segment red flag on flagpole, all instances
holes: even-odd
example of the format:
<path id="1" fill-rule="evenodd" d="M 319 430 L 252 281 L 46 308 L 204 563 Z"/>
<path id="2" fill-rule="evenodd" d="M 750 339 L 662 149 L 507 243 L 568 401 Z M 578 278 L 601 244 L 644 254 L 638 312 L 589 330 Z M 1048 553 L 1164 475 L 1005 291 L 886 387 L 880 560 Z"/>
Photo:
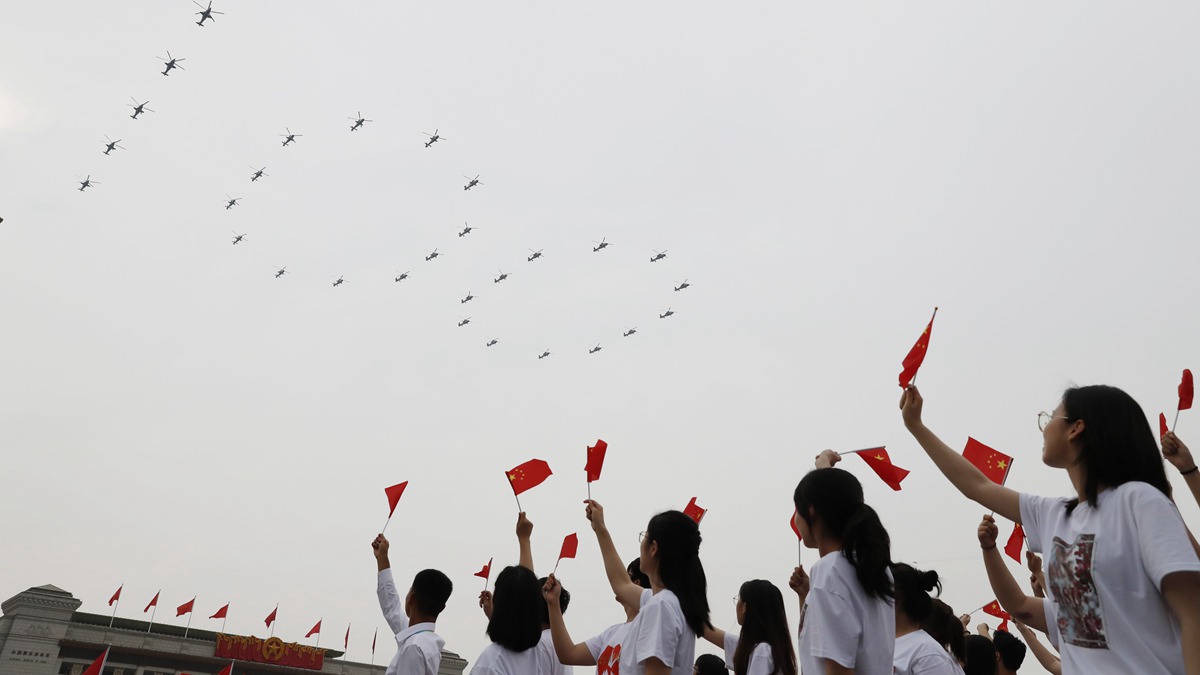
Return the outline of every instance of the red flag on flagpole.
<path id="1" fill-rule="evenodd" d="M 220 618 L 222 619 L 227 618 L 227 614 L 229 607 L 229 602 L 218 610 L 213 615 L 208 618 L 215 619 Z"/>
<path id="2" fill-rule="evenodd" d="M 389 503 L 389 518 L 391 517 L 404 491 L 408 484 L 408 480 L 404 482 L 385 488 L 385 493 Z"/>
<path id="3" fill-rule="evenodd" d="M 233 675 L 233 661 L 228 666 L 218 673 L 218 675 Z"/>
<path id="4" fill-rule="evenodd" d="M 276 619 L 277 617 L 278 606 L 265 618 L 265 625 L 269 628 Z"/>
<path id="5" fill-rule="evenodd" d="M 344 650 L 348 650 L 348 640 L 350 632 L 350 624 L 348 624 L 346 631 L 344 642 Z"/>
<path id="6" fill-rule="evenodd" d="M 195 597 L 193 599 L 184 603 L 177 608 L 177 617 L 187 614 L 192 612 L 194 607 Z"/>
<path id="7" fill-rule="evenodd" d="M 587 448 L 587 459 L 585 467 L 588 483 L 599 480 L 604 460 L 607 447 L 607 443 L 602 440 L 598 440 L 595 445 Z"/>
<path id="8" fill-rule="evenodd" d="M 578 545 L 578 541 L 577 534 L 573 533 L 566 536 L 560 549 L 559 560 L 566 558 L 574 559 L 576 557 Z"/>
<path id="9" fill-rule="evenodd" d="M 976 467 L 990 480 L 1001 485 L 1005 483 L 1013 458 L 981 443 L 969 436 L 967 444 L 963 452 L 963 457 Z"/>
<path id="10" fill-rule="evenodd" d="M 699 525 L 708 510 L 700 507 L 696 504 L 696 497 L 693 497 L 683 510 L 683 513 L 693 519 Z"/>
<path id="11" fill-rule="evenodd" d="M 1184 369 L 1181 382 L 1178 388 L 1179 399 L 1178 410 L 1186 410 L 1192 407 L 1194 396 L 1194 385 L 1192 372 L 1188 369 Z"/>
<path id="12" fill-rule="evenodd" d="M 923 362 L 928 348 L 932 326 L 937 312 L 936 306 L 933 316 L 922 334 L 902 362 L 902 370 L 899 376 L 899 386 L 904 389 L 910 384 Z"/>
<path id="13" fill-rule="evenodd" d="M 305 636 L 306 638 L 311 636 L 315 634 L 320 634 L 322 620 L 318 620 L 318 622 L 314 626 Z"/>
<path id="14" fill-rule="evenodd" d="M 1005 553 L 1019 564 L 1023 563 L 1021 553 L 1024 541 L 1024 532 L 1021 524 L 1017 523 L 1004 548 Z"/>
<path id="15" fill-rule="evenodd" d="M 1008 612 L 1002 609 L 998 602 L 994 600 L 990 603 L 982 608 L 982 611 L 994 617 L 1002 619 L 1004 621 L 1009 621 L 1012 617 Z"/>
<path id="16" fill-rule="evenodd" d="M 109 653 L 109 648 L 106 648 L 102 654 L 91 664 L 83 671 L 82 675 L 102 675 L 104 669 L 106 664 L 107 657 Z"/>
<path id="17" fill-rule="evenodd" d="M 879 447 L 854 452 L 869 465 L 872 469 L 888 486 L 897 491 L 901 489 L 900 483 L 910 472 L 893 464 L 885 448 Z"/>
<path id="18" fill-rule="evenodd" d="M 1160 413 L 1159 418 L 1160 438 L 1164 437 L 1170 430 L 1167 424 L 1166 418 L 1164 413 Z"/>
<path id="19" fill-rule="evenodd" d="M 123 583 L 115 592 L 111 597 L 108 602 L 108 606 L 111 606 L 115 603 L 119 601 L 122 589 L 123 589 Z"/>
<path id="20" fill-rule="evenodd" d="M 486 580 L 490 578 L 490 570 L 492 563 L 492 559 L 489 559 L 489 562 L 478 572 L 473 575 L 482 578 Z"/>
<path id="21" fill-rule="evenodd" d="M 159 597 L 161 591 L 158 591 L 154 597 L 144 609 L 144 613 L 148 611 L 152 608 L 156 607 L 157 603 L 158 603 Z"/>
<path id="22" fill-rule="evenodd" d="M 552 473 L 548 463 L 539 459 L 533 459 L 515 467 L 506 473 L 515 495 L 519 495 L 545 481 Z"/>

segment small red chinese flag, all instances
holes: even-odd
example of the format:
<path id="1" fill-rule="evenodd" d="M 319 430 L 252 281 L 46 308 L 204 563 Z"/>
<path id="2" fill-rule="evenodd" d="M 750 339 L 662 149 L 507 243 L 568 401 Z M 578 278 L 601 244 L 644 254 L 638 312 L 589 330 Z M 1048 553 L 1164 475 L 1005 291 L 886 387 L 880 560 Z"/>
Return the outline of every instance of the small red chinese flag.
<path id="1" fill-rule="evenodd" d="M 320 634 L 322 620 L 318 620 L 318 622 L 314 626 L 305 636 L 306 638 L 311 636 L 315 634 Z"/>
<path id="2" fill-rule="evenodd" d="M 119 601 L 122 589 L 123 589 L 123 583 L 111 597 L 108 602 L 108 606 L 112 606 L 115 603 Z"/>
<path id="3" fill-rule="evenodd" d="M 1008 612 L 1002 609 L 998 602 L 995 600 L 982 608 L 984 612 L 992 616 L 1002 619 L 1003 621 L 1007 621 L 1012 618 Z"/>
<path id="4" fill-rule="evenodd" d="M 1021 524 L 1017 523 L 1004 548 L 1005 553 L 1019 564 L 1023 563 L 1021 553 L 1024 541 L 1024 532 Z"/>
<path id="5" fill-rule="evenodd" d="M 278 606 L 266 617 L 265 622 L 266 626 L 269 628 L 276 619 L 277 617 Z"/>
<path id="6" fill-rule="evenodd" d="M 796 535 L 798 539 L 802 541 L 802 536 L 796 525 L 796 519 L 798 516 L 798 512 L 794 511 L 793 515 L 789 521 L 789 524 L 792 530 Z"/>
<path id="7" fill-rule="evenodd" d="M 83 671 L 82 675 L 101 675 L 105 667 L 109 650 L 107 647 L 104 652 Z"/>
<path id="8" fill-rule="evenodd" d="M 348 640 L 350 632 L 350 624 L 348 624 L 347 629 L 345 634 L 344 645 L 344 650 L 348 650 Z"/>
<path id="9" fill-rule="evenodd" d="M 195 599 L 194 597 L 193 599 L 189 601 L 184 603 L 177 608 L 177 617 L 186 614 L 193 612 Z"/>
<path id="10" fill-rule="evenodd" d="M 404 491 L 408 484 L 408 480 L 401 483 L 385 488 L 385 493 L 388 499 L 389 505 L 389 518 L 391 517 Z"/>
<path id="11" fill-rule="evenodd" d="M 515 495 L 519 495 L 545 481 L 552 473 L 549 466 L 545 461 L 538 459 L 533 459 L 515 467 L 506 473 Z"/>
<path id="12" fill-rule="evenodd" d="M 683 513 L 693 519 L 699 525 L 708 510 L 699 507 L 696 503 L 696 497 L 692 497 L 683 511 Z"/>
<path id="13" fill-rule="evenodd" d="M 928 347 L 933 323 L 937 312 L 936 307 L 933 316 L 922 334 L 902 362 L 902 370 L 899 376 L 899 384 L 900 388 L 906 388 L 915 376 L 925 357 Z"/>
<path id="14" fill-rule="evenodd" d="M 1166 418 L 1164 413 L 1160 413 L 1159 418 L 1160 438 L 1165 437 L 1170 430 L 1167 424 Z"/>
<path id="15" fill-rule="evenodd" d="M 599 480 L 604 460 L 607 447 L 607 443 L 602 440 L 598 440 L 595 446 L 591 446 L 587 448 L 587 459 L 585 467 L 588 483 Z"/>
<path id="16" fill-rule="evenodd" d="M 963 452 L 963 457 L 976 467 L 990 480 L 1001 485 L 1005 483 L 1013 458 L 981 443 L 969 436 L 967 444 Z"/>
<path id="17" fill-rule="evenodd" d="M 229 603 L 228 603 L 216 611 L 213 615 L 208 618 L 212 619 L 223 619 L 227 617 L 227 613 L 229 608 Z"/>
<path id="18" fill-rule="evenodd" d="M 1186 410 L 1192 407 L 1194 395 L 1194 385 L 1192 372 L 1188 369 L 1184 369 L 1181 382 L 1178 388 L 1179 399 L 1178 410 Z"/>
<path id="19" fill-rule="evenodd" d="M 216 675 L 233 675 L 233 662 L 232 662 Z"/>
<path id="20" fill-rule="evenodd" d="M 566 558 L 574 559 L 576 557 L 578 545 L 578 541 L 577 534 L 573 533 L 565 537 L 560 551 L 559 560 Z"/>
<path id="21" fill-rule="evenodd" d="M 153 607 L 156 607 L 157 603 L 158 603 L 160 592 L 159 590 L 153 598 L 144 609 L 144 613 L 148 611 Z"/>
<path id="22" fill-rule="evenodd" d="M 486 580 L 490 578 L 490 570 L 492 563 L 492 559 L 489 559 L 489 562 L 478 572 L 473 575 L 482 578 Z"/>
<path id="23" fill-rule="evenodd" d="M 1000 625 L 998 626 L 997 630 L 1007 632 L 1009 632 L 1009 625 L 1007 619 L 1003 619 Z"/>
<path id="24" fill-rule="evenodd" d="M 893 464 L 885 448 L 881 447 L 855 452 L 859 457 L 863 459 L 888 486 L 897 491 L 901 489 L 900 483 L 910 472 Z"/>

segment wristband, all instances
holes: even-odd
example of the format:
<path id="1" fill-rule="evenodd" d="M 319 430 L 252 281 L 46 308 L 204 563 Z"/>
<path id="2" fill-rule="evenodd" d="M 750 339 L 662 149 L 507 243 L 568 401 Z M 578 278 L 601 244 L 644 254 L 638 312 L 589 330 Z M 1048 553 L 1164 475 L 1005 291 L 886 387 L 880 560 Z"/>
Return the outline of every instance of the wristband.
<path id="1" fill-rule="evenodd" d="M 1184 476 L 1200 471 L 1200 466 L 1195 465 L 1190 469 L 1185 471 L 1181 471 L 1180 474 Z"/>

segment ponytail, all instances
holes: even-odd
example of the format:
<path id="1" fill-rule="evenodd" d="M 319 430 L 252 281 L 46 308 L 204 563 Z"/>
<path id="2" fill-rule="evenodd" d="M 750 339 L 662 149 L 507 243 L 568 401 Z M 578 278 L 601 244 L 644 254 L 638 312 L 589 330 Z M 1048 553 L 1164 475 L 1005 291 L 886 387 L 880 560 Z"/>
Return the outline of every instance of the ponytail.
<path id="1" fill-rule="evenodd" d="M 931 599 L 930 604 L 931 609 L 922 626 L 923 630 L 930 635 L 945 648 L 961 663 L 965 663 L 966 657 L 965 636 L 963 624 L 946 603 L 939 599 Z"/>
<path id="2" fill-rule="evenodd" d="M 888 573 L 890 563 L 890 538 L 876 512 L 864 502 L 861 484 L 852 474 L 841 469 L 825 468 L 809 472 L 799 483 L 794 493 L 794 501 L 798 514 L 808 522 L 810 509 L 819 517 L 826 531 L 841 540 L 843 553 L 856 570 L 856 575 L 866 594 L 872 598 L 893 598 L 893 585 Z"/>
<path id="3" fill-rule="evenodd" d="M 912 621 L 919 624 L 925 621 L 933 610 L 933 598 L 928 594 L 936 589 L 940 595 L 941 585 L 936 571 L 922 571 L 903 563 L 896 563 L 891 566 L 897 608 Z"/>
<path id="4" fill-rule="evenodd" d="M 667 511 L 656 515 L 650 520 L 646 534 L 648 539 L 657 543 L 658 574 L 665 588 L 676 596 L 688 627 L 698 636 L 702 636 L 706 627 L 711 627 L 706 591 L 707 585 L 705 572 L 698 554 L 701 538 L 697 524 L 693 519 L 679 511 Z"/>

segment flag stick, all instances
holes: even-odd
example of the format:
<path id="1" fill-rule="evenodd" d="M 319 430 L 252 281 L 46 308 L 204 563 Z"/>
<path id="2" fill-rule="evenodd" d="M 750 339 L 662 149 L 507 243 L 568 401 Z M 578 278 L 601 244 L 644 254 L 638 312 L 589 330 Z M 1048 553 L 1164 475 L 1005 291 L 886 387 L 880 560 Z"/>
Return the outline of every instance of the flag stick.
<path id="1" fill-rule="evenodd" d="M 916 378 L 919 373 L 920 372 L 914 373 L 912 378 L 910 381 L 909 386 L 915 387 Z M 932 317 L 931 316 L 930 325 L 936 317 L 937 312 L 939 308 L 935 306 Z"/>
<path id="2" fill-rule="evenodd" d="M 152 609 L 152 615 L 147 629 L 147 633 L 150 633 L 156 612 L 157 608 L 157 602 Z"/>
<path id="3" fill-rule="evenodd" d="M 587 481 L 587 488 L 588 500 L 591 501 L 590 486 L 591 480 Z"/>
<path id="4" fill-rule="evenodd" d="M 223 634 L 225 633 L 225 629 L 227 618 L 227 616 L 223 618 L 222 628 L 221 633 Z"/>
<path id="5" fill-rule="evenodd" d="M 120 599 L 118 598 L 115 604 L 112 614 L 110 618 L 109 628 L 111 629 L 113 625 L 115 619 L 115 615 L 119 606 Z M 123 588 L 123 583 L 122 586 Z"/>
<path id="6" fill-rule="evenodd" d="M 561 561 L 561 559 L 560 557 L 558 561 L 557 561 L 555 566 L 552 572 L 552 575 L 556 573 L 557 569 L 558 566 Z"/>
<path id="7" fill-rule="evenodd" d="M 188 614 L 189 618 L 187 624 L 185 628 L 185 633 L 184 637 L 186 640 L 190 627 L 190 622 L 194 611 L 190 611 Z M 193 601 L 194 604 L 194 598 Z"/>
<path id="8" fill-rule="evenodd" d="M 803 563 L 803 541 L 798 539 L 798 559 L 801 567 Z"/>
<path id="9" fill-rule="evenodd" d="M 316 643 L 314 649 L 319 648 L 320 632 L 318 632 L 317 635 Z"/>
<path id="10" fill-rule="evenodd" d="M 270 631 L 270 637 L 274 637 L 274 627 L 277 622 L 277 613 L 278 605 L 277 603 L 274 614 L 276 615 L 276 618 L 271 622 Z"/>
<path id="11" fill-rule="evenodd" d="M 863 452 L 870 450 L 875 450 L 882 446 L 877 446 L 870 448 L 865 448 L 851 451 L 837 452 L 836 455 L 843 456 L 849 454 L 855 454 Z"/>
<path id="12" fill-rule="evenodd" d="M 1172 433 L 1174 433 L 1174 429 L 1177 424 L 1179 416 L 1180 411 L 1178 408 L 1173 422 L 1171 428 Z"/>
<path id="13" fill-rule="evenodd" d="M 519 500 L 519 496 L 514 492 L 514 497 L 516 501 L 518 508 L 519 513 L 524 511 L 522 510 Z"/>

